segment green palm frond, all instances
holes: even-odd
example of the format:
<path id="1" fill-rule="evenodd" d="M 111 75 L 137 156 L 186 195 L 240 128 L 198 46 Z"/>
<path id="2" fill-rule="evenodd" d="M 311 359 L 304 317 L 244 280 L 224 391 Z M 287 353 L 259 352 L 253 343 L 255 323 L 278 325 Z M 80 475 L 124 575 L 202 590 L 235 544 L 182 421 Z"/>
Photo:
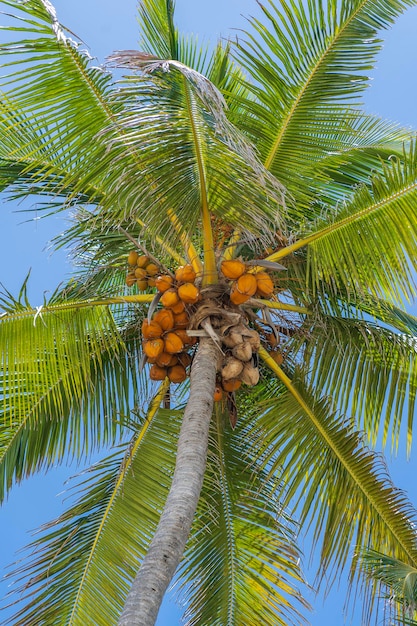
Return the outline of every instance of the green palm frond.
<path id="1" fill-rule="evenodd" d="M 123 141 L 133 146 L 142 145 L 139 163 L 142 174 L 146 175 L 148 184 L 139 184 L 134 172 L 127 164 L 110 195 L 117 192 L 117 200 L 122 209 L 115 214 L 116 201 L 110 206 L 113 220 L 133 218 L 136 210 L 151 233 L 165 233 L 172 238 L 172 225 L 167 213 L 172 210 L 191 234 L 208 211 L 233 224 L 243 221 L 251 225 L 252 233 L 262 235 L 266 225 L 278 221 L 283 191 L 278 182 L 261 166 L 253 150 L 226 118 L 223 99 L 217 88 L 199 73 L 175 61 L 144 61 L 139 53 L 119 52 L 112 58 L 116 64 L 148 71 L 146 75 L 130 75 L 119 89 L 117 99 L 121 110 L 117 120 L 117 133 L 123 131 Z M 113 129 L 109 129 L 108 143 L 118 142 L 117 137 L 112 137 Z M 226 184 L 226 176 L 235 181 L 233 186 Z"/>
<path id="2" fill-rule="evenodd" d="M 279 475 L 287 489 L 280 500 L 286 506 L 292 501 L 298 513 L 300 526 L 305 530 L 312 528 L 313 546 L 321 545 L 321 575 L 327 569 L 328 583 L 347 563 L 351 562 L 351 580 L 361 580 L 361 572 L 356 557 L 351 561 L 351 549 L 369 547 L 417 564 L 417 545 L 413 524 L 415 512 L 405 495 L 393 486 L 383 460 L 364 446 L 360 433 L 352 428 L 352 422 L 340 417 L 327 400 L 317 398 L 302 379 L 292 382 L 282 373 L 284 384 L 272 385 L 268 398 L 259 407 L 264 410 L 259 417 L 253 416 L 251 435 L 252 454 L 264 454 L 264 463 Z"/>
<path id="3" fill-rule="evenodd" d="M 92 65 L 88 54 L 78 50 L 78 44 L 69 39 L 56 19 L 52 5 L 35 0 L 22 3 L 15 0 L 2 0 L 1 4 L 13 12 L 13 26 L 5 29 L 3 41 L 0 46 L 0 62 L 3 69 L 0 87 L 2 94 L 0 108 L 0 125 L 1 129 L 0 158 L 7 174 L 16 173 L 13 188 L 14 195 L 43 192 L 66 196 L 67 206 L 71 195 L 74 202 L 84 195 L 91 199 L 99 192 L 103 178 L 98 171 L 97 159 L 105 169 L 106 149 L 98 134 L 114 115 L 110 102 L 111 78 L 108 73 Z M 87 160 L 91 155 L 91 169 L 88 173 Z"/>
<path id="4" fill-rule="evenodd" d="M 231 626 L 235 624 L 254 624 L 277 625 L 300 624 L 305 620 L 298 609 L 308 607 L 297 587 L 304 581 L 299 567 L 300 554 L 296 544 L 296 526 L 279 502 L 278 494 L 280 486 L 275 478 L 269 476 L 256 462 L 252 466 L 247 456 L 247 427 L 240 425 L 236 432 L 229 429 L 227 417 L 218 409 L 212 423 L 207 468 L 203 490 L 192 532 L 178 576 L 187 606 L 185 617 L 189 625 Z"/>
<path id="5" fill-rule="evenodd" d="M 29 547 L 32 553 L 9 575 L 16 579 L 16 594 L 23 592 L 25 604 L 7 623 L 29 626 L 41 624 L 66 623 L 74 626 L 89 623 L 99 626 L 115 625 L 120 614 L 124 599 L 158 522 L 160 513 L 168 491 L 172 473 L 180 421 L 178 413 L 159 410 L 154 416 L 152 408 L 148 418 L 145 411 L 134 428 L 135 432 L 130 442 L 110 457 L 92 467 L 76 488 L 79 496 L 76 502 L 56 520 L 48 524 Z M 159 405 L 166 387 L 156 397 Z"/>
<path id="6" fill-rule="evenodd" d="M 389 596 L 398 602 L 404 604 L 404 608 L 415 608 L 417 605 L 417 568 L 405 562 L 373 550 L 365 550 L 360 555 L 362 566 L 371 578 L 379 581 L 386 586 Z"/>
<path id="7" fill-rule="evenodd" d="M 414 142 L 402 159 L 392 159 L 390 164 L 384 166 L 382 174 L 373 176 L 371 189 L 365 186 L 360 187 L 347 203 L 343 205 L 335 212 L 333 223 L 329 223 L 329 214 L 324 227 L 324 220 L 318 223 L 308 248 L 308 260 L 309 268 L 314 280 L 320 275 L 324 280 L 342 285 L 346 290 L 363 292 L 390 299 L 394 302 L 414 295 L 414 281 L 412 273 L 416 268 L 415 260 L 417 253 L 416 243 L 417 222 L 415 209 L 417 188 L 416 179 L 417 169 L 416 146 Z"/>
<path id="8" fill-rule="evenodd" d="M 33 310 L 28 305 L 23 291 L 19 300 L 2 298 L 3 315 L 0 319 L 0 335 L 2 362 L 0 381 L 1 391 L 0 426 L 0 479 L 1 495 L 14 482 L 43 467 L 47 467 L 69 455 L 79 458 L 88 454 L 100 445 L 113 442 L 119 437 L 124 424 L 129 424 L 131 403 L 138 402 L 139 320 L 134 310 L 126 313 L 126 305 L 90 304 L 84 302 L 66 302 Z"/>
<path id="9" fill-rule="evenodd" d="M 316 389 L 322 395 L 330 395 L 342 412 L 356 416 L 357 426 L 364 431 L 372 446 L 376 445 L 378 437 L 382 435 L 382 441 L 384 446 L 390 436 L 392 447 L 397 447 L 402 423 L 407 417 L 407 436 L 408 448 L 411 444 L 417 386 L 417 345 L 414 334 L 397 334 L 370 321 L 319 316 L 314 320 L 314 326 L 302 333 L 303 338 L 301 359 Z"/>
<path id="10" fill-rule="evenodd" d="M 382 43 L 377 37 L 378 30 L 389 26 L 398 15 L 414 2 L 406 0 L 391 0 L 386 3 L 376 3 L 370 0 L 320 1 L 316 0 L 306 3 L 290 0 L 276 3 L 270 1 L 261 5 L 264 21 L 251 19 L 251 31 L 246 32 L 246 39 L 238 38 L 237 57 L 253 80 L 251 88 L 256 102 L 249 101 L 246 119 L 242 119 L 242 126 L 256 142 L 264 163 L 305 207 L 311 198 L 309 170 L 330 153 L 344 150 L 349 144 L 356 116 L 354 108 L 369 80 L 368 76 Z M 353 115 L 350 121 L 350 109 Z"/>
<path id="11" fill-rule="evenodd" d="M 416 142 L 414 141 L 404 153 L 403 158 L 392 158 L 389 163 L 382 165 L 382 174 L 375 174 L 371 180 L 372 186 L 361 185 L 349 199 L 322 215 L 312 226 L 310 232 L 294 243 L 269 256 L 269 260 L 276 261 L 304 248 L 307 248 L 307 268 L 306 279 L 313 291 L 322 289 L 323 282 L 328 284 L 327 290 L 337 295 L 338 290 L 354 299 L 364 297 L 369 294 L 375 297 L 381 297 L 395 304 L 414 295 L 414 272 L 417 266 L 415 261 L 417 254 L 416 184 L 417 166 Z"/>

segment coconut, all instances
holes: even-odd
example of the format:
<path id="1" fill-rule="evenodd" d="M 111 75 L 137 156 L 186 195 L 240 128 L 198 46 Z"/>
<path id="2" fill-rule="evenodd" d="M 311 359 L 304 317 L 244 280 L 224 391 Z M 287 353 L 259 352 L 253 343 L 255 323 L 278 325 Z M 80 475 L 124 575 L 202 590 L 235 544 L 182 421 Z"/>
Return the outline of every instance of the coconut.
<path id="1" fill-rule="evenodd" d="M 167 370 L 165 367 L 161 367 L 157 364 L 153 364 L 150 369 L 149 372 L 150 379 L 156 381 L 160 381 L 165 379 L 167 375 Z"/>
<path id="2" fill-rule="evenodd" d="M 174 314 L 176 315 L 183 312 L 185 309 L 185 303 L 180 300 L 177 301 L 179 302 L 175 305 L 171 307 L 170 307 Z"/>
<path id="3" fill-rule="evenodd" d="M 180 283 L 194 283 L 196 277 L 196 273 L 191 264 L 186 264 L 188 265 L 181 266 L 176 270 L 175 275 L 176 280 Z"/>
<path id="4" fill-rule="evenodd" d="M 260 337 L 258 332 L 252 329 L 247 329 L 244 334 L 244 339 L 250 344 L 253 351 L 256 352 L 259 350 L 260 344 Z"/>
<path id="5" fill-rule="evenodd" d="M 232 327 L 232 328 L 229 333 L 229 334 L 223 336 L 222 338 L 222 342 L 228 347 L 232 348 L 242 343 L 243 339 L 242 335 L 238 332 L 236 332 L 236 327 Z"/>
<path id="6" fill-rule="evenodd" d="M 148 263 L 145 268 L 147 273 L 147 275 L 152 277 L 157 275 L 159 271 L 159 269 L 157 265 L 153 263 Z"/>
<path id="7" fill-rule="evenodd" d="M 178 288 L 178 296 L 184 303 L 189 304 L 193 304 L 197 302 L 200 297 L 200 293 L 198 288 L 194 284 L 190 282 L 182 283 Z"/>
<path id="8" fill-rule="evenodd" d="M 136 268 L 134 271 L 135 276 L 137 279 L 141 279 L 146 278 L 146 270 L 143 268 L 136 267 Z"/>
<path id="9" fill-rule="evenodd" d="M 180 364 L 178 364 L 171 367 L 168 370 L 168 376 L 171 382 L 175 383 L 179 383 L 183 382 L 186 378 L 187 376 L 185 368 Z"/>
<path id="10" fill-rule="evenodd" d="M 189 318 L 188 314 L 184 311 L 183 312 L 178 314 L 174 315 L 174 324 L 175 328 L 177 328 L 184 329 L 188 327 L 189 323 Z"/>
<path id="11" fill-rule="evenodd" d="M 220 386 L 216 386 L 214 391 L 214 395 L 213 397 L 215 402 L 218 402 L 222 400 L 223 398 L 223 391 L 221 387 Z"/>
<path id="12" fill-rule="evenodd" d="M 244 294 L 239 291 L 236 283 L 234 283 L 231 290 L 230 295 L 230 299 L 234 304 L 238 305 L 242 304 L 247 301 L 250 297 L 250 295 Z"/>
<path id="13" fill-rule="evenodd" d="M 252 357 L 252 348 L 249 342 L 245 341 L 235 346 L 232 351 L 233 356 L 243 362 L 249 361 Z"/>
<path id="14" fill-rule="evenodd" d="M 167 308 L 170 308 L 174 306 L 178 303 L 179 299 L 177 291 L 175 288 L 170 288 L 163 293 L 160 300 L 162 305 Z"/>
<path id="15" fill-rule="evenodd" d="M 161 275 L 157 277 L 155 281 L 155 285 L 158 291 L 163 292 L 164 292 L 172 287 L 173 283 L 173 279 L 171 276 L 167 275 Z"/>
<path id="16" fill-rule="evenodd" d="M 155 278 L 151 277 L 149 277 L 147 278 L 148 286 L 151 287 L 155 287 L 156 283 Z"/>
<path id="17" fill-rule="evenodd" d="M 240 293 L 250 297 L 254 295 L 257 289 L 258 284 L 254 274 L 249 273 L 245 273 L 237 279 L 236 284 L 237 289 Z"/>
<path id="18" fill-rule="evenodd" d="M 236 378 L 239 376 L 243 368 L 243 363 L 239 360 L 232 356 L 228 356 L 225 363 L 221 371 L 222 377 L 224 380 L 228 380 Z"/>
<path id="19" fill-rule="evenodd" d="M 148 264 L 150 260 L 149 257 L 148 257 L 144 255 L 140 255 L 142 256 L 138 256 L 136 263 L 137 266 L 141 268 L 143 268 Z"/>
<path id="20" fill-rule="evenodd" d="M 166 367 L 164 368 L 171 366 L 172 355 L 166 352 L 162 352 L 156 359 L 156 364 L 161 367 Z"/>
<path id="21" fill-rule="evenodd" d="M 236 391 L 236 390 L 240 388 L 241 384 L 241 380 L 237 379 L 232 379 L 228 380 L 223 380 L 222 382 L 222 386 L 225 391 L 230 392 Z"/>
<path id="22" fill-rule="evenodd" d="M 164 351 L 164 341 L 159 338 L 155 339 L 150 339 L 145 342 L 144 347 L 144 351 L 146 355 L 150 358 L 158 358 L 160 354 Z"/>
<path id="23" fill-rule="evenodd" d="M 225 277 L 234 280 L 238 278 L 243 275 L 246 270 L 246 266 L 241 260 L 235 259 L 233 260 L 226 260 L 221 263 L 221 271 Z"/>
<path id="24" fill-rule="evenodd" d="M 131 273 L 128 273 L 125 280 L 126 284 L 128 287 L 132 287 L 135 283 L 136 285 L 136 278 L 134 274 L 134 273 L 129 272 Z"/>
<path id="25" fill-rule="evenodd" d="M 153 320 L 158 323 L 161 327 L 163 331 L 167 331 L 171 330 L 174 326 L 174 315 L 170 309 L 163 308 L 154 315 Z"/>
<path id="26" fill-rule="evenodd" d="M 259 370 L 250 363 L 248 361 L 244 366 L 240 376 L 241 381 L 247 385 L 252 386 L 256 385 L 259 381 Z"/>
<path id="27" fill-rule="evenodd" d="M 148 287 L 148 280 L 146 279 L 138 279 L 136 282 L 139 291 L 145 291 Z"/>
<path id="28" fill-rule="evenodd" d="M 127 261 L 130 266 L 135 266 L 137 263 L 138 256 L 139 256 L 136 250 L 133 250 L 129 252 L 129 253 Z"/>
<path id="29" fill-rule="evenodd" d="M 258 272 L 255 276 L 257 283 L 257 287 L 256 294 L 265 297 L 270 297 L 274 292 L 274 285 L 272 280 L 269 275 L 265 272 Z"/>
<path id="30" fill-rule="evenodd" d="M 178 362 L 182 364 L 184 367 L 188 367 L 191 363 L 191 355 L 185 352 L 183 353 L 178 354 Z"/>
<path id="31" fill-rule="evenodd" d="M 145 319 L 142 324 L 142 334 L 145 339 L 150 339 L 159 338 L 163 335 L 163 330 L 161 326 L 158 322 L 153 320 L 149 323 L 147 319 Z"/>
<path id="32" fill-rule="evenodd" d="M 184 348 L 184 343 L 180 337 L 174 332 L 168 332 L 165 337 L 165 351 L 171 354 L 175 354 L 181 352 Z"/>

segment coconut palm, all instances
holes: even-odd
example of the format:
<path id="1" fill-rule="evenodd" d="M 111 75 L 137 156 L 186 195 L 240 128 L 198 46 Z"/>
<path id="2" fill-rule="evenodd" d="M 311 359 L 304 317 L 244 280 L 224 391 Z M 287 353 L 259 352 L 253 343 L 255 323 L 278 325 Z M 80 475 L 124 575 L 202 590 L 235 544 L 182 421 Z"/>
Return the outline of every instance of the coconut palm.
<path id="1" fill-rule="evenodd" d="M 2 45 L 0 172 L 2 187 L 12 199 L 35 194 L 49 213 L 65 211 L 72 224 L 54 243 L 71 249 L 76 273 L 38 307 L 28 303 L 25 284 L 17 298 L 4 289 L 1 302 L 2 380 L 1 481 L 2 497 L 14 483 L 35 472 L 71 458 L 86 461 L 93 450 L 107 450 L 105 457 L 80 479 L 74 502 L 33 541 L 30 557 L 14 571 L 26 601 L 18 608 L 12 624 L 154 624 L 163 595 L 175 572 L 189 624 L 299 624 L 307 610 L 297 534 L 309 530 L 319 557 L 318 579 L 334 580 L 344 569 L 371 602 L 375 588 L 366 585 L 365 569 L 352 551 L 370 547 L 417 568 L 414 509 L 390 480 L 383 458 L 371 450 L 379 438 L 397 445 L 404 417 L 407 442 L 411 445 L 417 376 L 415 365 L 416 319 L 404 311 L 403 300 L 413 297 L 417 253 L 417 157 L 414 137 L 398 126 L 362 112 L 360 99 L 380 44 L 377 34 L 414 2 L 356 0 L 267 3 L 237 41 L 206 50 L 175 28 L 173 0 L 140 1 L 141 50 L 114 52 L 106 69 L 98 68 L 59 21 L 47 0 L 0 0 L 8 15 Z M 150 328 L 161 311 L 169 318 L 176 303 L 185 315 L 185 335 L 169 325 L 151 337 Z M 176 356 L 162 372 L 161 351 Z"/>

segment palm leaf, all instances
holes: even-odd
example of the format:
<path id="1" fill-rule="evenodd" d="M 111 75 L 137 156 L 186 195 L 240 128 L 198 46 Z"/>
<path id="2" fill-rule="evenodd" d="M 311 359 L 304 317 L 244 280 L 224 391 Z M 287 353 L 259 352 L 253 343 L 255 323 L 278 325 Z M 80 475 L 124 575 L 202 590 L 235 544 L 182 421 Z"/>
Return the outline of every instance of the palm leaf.
<path id="1" fill-rule="evenodd" d="M 417 563 L 417 547 L 413 525 L 415 512 L 404 494 L 393 486 L 383 460 L 364 446 L 361 435 L 352 428 L 352 422 L 341 418 L 326 399 L 318 399 L 302 378 L 292 382 L 273 362 L 270 367 L 278 372 L 284 385 L 272 385 L 269 397 L 261 406 L 262 414 L 254 421 L 252 430 L 253 452 L 263 450 L 265 464 L 277 472 L 286 486 L 286 491 L 281 500 L 286 507 L 292 499 L 298 513 L 301 528 L 312 528 L 313 546 L 321 544 L 321 575 L 327 570 L 328 584 L 342 567 L 349 563 L 352 545 L 361 548 L 369 547 L 406 560 L 411 563 Z M 362 579 L 357 557 L 350 564 L 351 581 Z"/>
<path id="2" fill-rule="evenodd" d="M 165 392 L 165 386 L 156 397 L 156 401 L 148 416 L 142 416 L 134 428 L 135 432 L 130 442 L 114 454 L 92 468 L 78 484 L 79 499 L 56 520 L 47 525 L 31 545 L 29 559 L 18 566 L 11 576 L 18 577 L 16 593 L 24 592 L 24 597 L 28 602 L 7 623 L 29 626 L 41 623 L 66 623 L 74 626 L 89 623 L 104 626 L 116 624 L 131 582 L 156 527 L 169 486 L 180 422 L 176 413 L 161 410 L 154 414 Z"/>
<path id="3" fill-rule="evenodd" d="M 296 586 L 303 581 L 298 566 L 300 556 L 295 541 L 296 527 L 277 499 L 278 487 L 276 479 L 269 477 L 256 463 L 250 466 L 246 448 L 247 427 L 239 419 L 239 429 L 232 433 L 223 414 L 218 409 L 212 424 L 206 475 L 201 499 L 183 563 L 178 574 L 185 597 L 187 609 L 185 615 L 188 624 L 220 626 L 258 623 L 275 625 L 300 624 L 303 618 L 297 609 L 307 606 Z"/>
<path id="4" fill-rule="evenodd" d="M 408 448 L 411 443 L 417 385 L 417 374 L 415 365 L 417 353 L 414 334 L 399 334 L 368 321 L 331 317 L 318 316 L 313 323 L 307 322 L 302 335 L 302 355 L 303 367 L 308 371 L 316 389 L 323 395 L 330 395 L 342 412 L 357 416 L 358 427 L 364 431 L 372 446 L 376 445 L 378 437 L 382 434 L 382 444 L 385 445 L 391 432 L 391 445 L 397 448 L 402 421 L 407 417 L 407 436 Z"/>
<path id="5" fill-rule="evenodd" d="M 295 0 L 281 1 L 278 5 L 270 0 L 261 6 L 264 23 L 256 19 L 250 20 L 251 28 L 237 44 L 237 57 L 254 82 L 248 85 L 254 96 L 248 103 L 247 117 L 240 122 L 245 130 L 256 142 L 264 163 L 305 208 L 311 198 L 309 169 L 317 168 L 317 163 L 331 153 L 344 150 L 349 145 L 354 127 L 359 97 L 369 82 L 368 76 L 382 43 L 377 38 L 378 31 L 389 26 L 399 14 L 414 2 L 391 0 L 383 5 L 367 0 L 344 1 L 328 0 L 324 2 L 312 0 L 306 4 Z"/>
<path id="6" fill-rule="evenodd" d="M 289 246 L 269 256 L 269 260 L 276 261 L 308 245 L 307 258 L 307 280 L 311 281 L 313 288 L 319 289 L 322 281 L 329 285 L 329 290 L 337 293 L 338 289 L 359 299 L 366 294 L 384 298 L 394 303 L 405 297 L 409 299 L 414 293 L 413 271 L 416 267 L 416 189 L 416 145 L 414 141 L 402 159 L 393 158 L 388 165 L 383 165 L 383 173 L 372 178 L 372 189 L 365 185 L 360 186 L 347 202 L 340 205 L 317 221 L 311 233 Z"/>
<path id="7" fill-rule="evenodd" d="M 8 307 L 0 319 L 0 334 L 2 361 L 0 383 L 2 391 L 0 441 L 0 477 L 1 495 L 14 482 L 41 468 L 47 467 L 69 455 L 79 458 L 88 454 L 100 445 L 113 442 L 119 437 L 123 424 L 129 423 L 131 402 L 138 399 L 138 369 L 135 357 L 139 351 L 139 337 L 133 311 L 127 314 L 120 304 L 112 309 L 104 301 L 100 304 L 67 302 L 32 310 L 28 304 L 23 290 L 19 300 L 2 298 L 3 309 Z M 129 328 L 129 315 L 132 321 Z"/>

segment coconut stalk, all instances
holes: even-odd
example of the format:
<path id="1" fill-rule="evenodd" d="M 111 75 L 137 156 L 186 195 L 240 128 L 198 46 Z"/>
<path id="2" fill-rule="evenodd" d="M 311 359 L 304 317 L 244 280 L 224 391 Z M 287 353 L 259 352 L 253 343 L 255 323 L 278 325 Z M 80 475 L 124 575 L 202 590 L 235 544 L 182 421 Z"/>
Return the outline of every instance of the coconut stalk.
<path id="1" fill-rule="evenodd" d="M 196 510 L 205 473 L 210 419 L 212 414 L 217 365 L 220 354 L 219 349 L 210 338 L 202 338 L 192 365 L 190 379 L 190 395 L 186 406 L 178 443 L 176 463 L 172 484 L 156 531 L 136 577 L 128 594 L 124 608 L 118 624 L 122 626 L 151 626 L 155 624 L 161 603 L 166 590 L 182 557 Z"/>

